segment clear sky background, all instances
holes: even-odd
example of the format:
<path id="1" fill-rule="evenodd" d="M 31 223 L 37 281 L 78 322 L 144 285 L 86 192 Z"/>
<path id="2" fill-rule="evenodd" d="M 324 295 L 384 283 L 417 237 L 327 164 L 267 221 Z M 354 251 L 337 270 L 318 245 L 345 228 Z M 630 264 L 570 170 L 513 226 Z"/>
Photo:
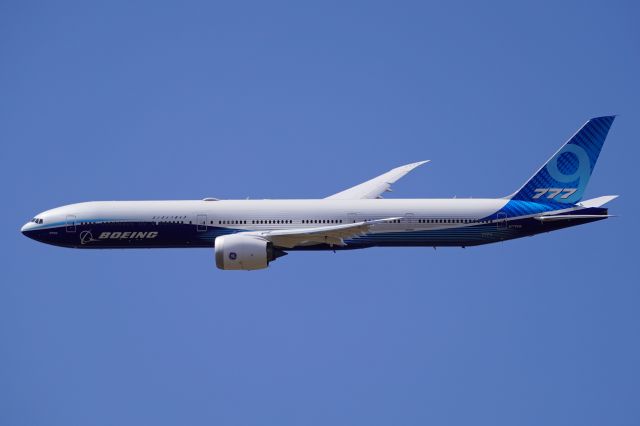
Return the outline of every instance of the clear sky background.
<path id="1" fill-rule="evenodd" d="M 0 149 L 3 220 L 0 250 L 0 425 L 393 425 L 636 425 L 640 423 L 640 331 L 638 261 L 638 196 L 640 87 L 640 8 L 637 2 L 437 2 L 177 2 L 137 1 L 17 2 L 0 2 Z M 519 187 L 589 117 L 618 113 L 586 193 L 587 197 L 621 194 L 609 207 L 619 218 L 531 238 L 469 249 L 375 249 L 338 253 L 294 253 L 257 272 L 217 271 L 212 250 L 79 251 L 43 245 L 21 236 L 19 228 L 38 212 L 64 204 L 92 200 L 325 197 L 409 161 L 433 160 L 398 183 L 390 197 L 490 197 L 506 195 Z"/>

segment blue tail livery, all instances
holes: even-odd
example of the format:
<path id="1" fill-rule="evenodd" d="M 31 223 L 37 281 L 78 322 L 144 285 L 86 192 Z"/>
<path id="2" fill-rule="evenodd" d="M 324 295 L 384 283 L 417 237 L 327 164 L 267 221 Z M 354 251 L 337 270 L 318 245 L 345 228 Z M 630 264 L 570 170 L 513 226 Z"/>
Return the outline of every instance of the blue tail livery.
<path id="1" fill-rule="evenodd" d="M 615 116 L 604 116 L 591 119 L 584 124 L 538 171 L 523 187 L 510 197 L 512 200 L 533 201 L 538 203 L 561 204 L 575 204 L 581 200 L 596 162 Z"/>

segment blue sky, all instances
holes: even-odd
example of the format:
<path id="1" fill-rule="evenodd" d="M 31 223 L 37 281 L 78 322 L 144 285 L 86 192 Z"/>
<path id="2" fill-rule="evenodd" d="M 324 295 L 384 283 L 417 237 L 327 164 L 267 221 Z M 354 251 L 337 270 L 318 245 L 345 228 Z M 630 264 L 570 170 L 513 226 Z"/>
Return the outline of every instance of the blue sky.
<path id="1" fill-rule="evenodd" d="M 424 2 L 112 2 L 3 2 L 0 6 L 0 172 L 4 210 L 0 259 L 4 273 L 0 288 L 0 423 L 10 425 L 215 424 L 219 425 L 434 424 L 465 425 L 628 425 L 640 422 L 640 320 L 635 215 L 639 208 L 637 187 L 640 50 L 639 11 L 636 2 L 499 2 L 435 4 Z M 622 195 L 610 207 L 615 219 L 517 241 L 469 249 L 374 249 L 342 253 L 296 253 L 274 263 L 269 270 L 237 273 L 216 270 L 212 250 L 76 251 L 38 244 L 20 235 L 19 227 L 36 213 L 60 205 L 88 200 L 324 197 L 401 164 L 426 159 L 433 160 L 398 183 L 392 197 L 499 197 L 514 191 L 589 117 L 618 113 L 585 196 Z"/>

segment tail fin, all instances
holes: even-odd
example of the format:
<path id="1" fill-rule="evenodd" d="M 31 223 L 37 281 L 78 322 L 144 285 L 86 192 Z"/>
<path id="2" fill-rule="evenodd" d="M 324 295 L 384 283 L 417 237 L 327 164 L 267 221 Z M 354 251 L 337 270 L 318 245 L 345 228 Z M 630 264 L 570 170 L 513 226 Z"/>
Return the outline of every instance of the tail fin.
<path id="1" fill-rule="evenodd" d="M 587 122 L 547 161 L 527 183 L 509 198 L 516 200 L 534 201 L 542 203 L 551 203 L 574 204 L 581 200 L 584 192 L 609 130 L 616 116 L 605 116 L 591 119 Z"/>

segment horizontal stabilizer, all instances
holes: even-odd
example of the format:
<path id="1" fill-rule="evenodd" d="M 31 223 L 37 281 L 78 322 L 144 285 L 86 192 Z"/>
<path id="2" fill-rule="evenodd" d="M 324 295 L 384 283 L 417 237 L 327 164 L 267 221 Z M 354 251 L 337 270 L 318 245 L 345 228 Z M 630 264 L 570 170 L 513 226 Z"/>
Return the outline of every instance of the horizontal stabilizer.
<path id="1" fill-rule="evenodd" d="M 538 216 L 534 218 L 542 222 L 562 221 L 569 220 L 592 219 L 605 219 L 611 217 L 615 217 L 611 215 L 548 215 L 546 216 Z"/>
<path id="2" fill-rule="evenodd" d="M 607 196 L 603 196 L 592 199 L 586 200 L 579 203 L 578 204 L 579 206 L 587 208 L 598 207 L 600 207 L 607 203 L 608 203 L 618 198 L 618 195 L 611 195 Z"/>

